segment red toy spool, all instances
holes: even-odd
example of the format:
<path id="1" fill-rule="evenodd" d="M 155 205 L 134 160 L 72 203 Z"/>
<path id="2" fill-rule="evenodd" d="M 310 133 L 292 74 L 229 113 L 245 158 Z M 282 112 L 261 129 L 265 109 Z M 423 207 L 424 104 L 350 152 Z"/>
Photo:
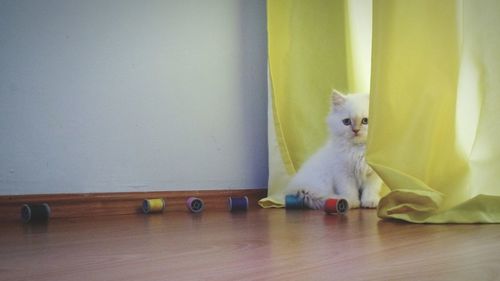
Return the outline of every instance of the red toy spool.
<path id="1" fill-rule="evenodd" d="M 324 207 L 324 211 L 329 214 L 335 214 L 333 213 L 340 214 L 345 214 L 349 208 L 347 200 L 342 198 L 338 199 L 334 198 L 330 198 L 325 201 Z"/>

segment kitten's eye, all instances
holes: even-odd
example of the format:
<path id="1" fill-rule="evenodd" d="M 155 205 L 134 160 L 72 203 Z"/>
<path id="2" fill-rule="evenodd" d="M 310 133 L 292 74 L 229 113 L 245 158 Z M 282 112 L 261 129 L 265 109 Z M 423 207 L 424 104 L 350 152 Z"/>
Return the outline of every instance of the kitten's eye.
<path id="1" fill-rule="evenodd" d="M 363 118 L 362 120 L 362 124 L 366 124 L 364 125 L 368 124 L 368 118 Z"/>
<path id="2" fill-rule="evenodd" d="M 343 124 L 347 126 L 351 125 L 351 120 L 348 118 L 342 120 Z"/>

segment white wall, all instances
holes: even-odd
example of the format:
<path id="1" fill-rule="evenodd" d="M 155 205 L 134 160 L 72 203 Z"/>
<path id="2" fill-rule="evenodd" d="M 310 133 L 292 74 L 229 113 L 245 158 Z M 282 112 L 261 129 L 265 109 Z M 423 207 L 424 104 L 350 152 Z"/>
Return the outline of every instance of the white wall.
<path id="1" fill-rule="evenodd" d="M 267 186 L 266 55 L 266 33 L 265 0 L 164 0 L 160 1 L 122 0 L 35 0 L 27 1 L 1 0 L 0 5 L 0 194 L 74 193 L 89 192 L 254 188 Z"/>

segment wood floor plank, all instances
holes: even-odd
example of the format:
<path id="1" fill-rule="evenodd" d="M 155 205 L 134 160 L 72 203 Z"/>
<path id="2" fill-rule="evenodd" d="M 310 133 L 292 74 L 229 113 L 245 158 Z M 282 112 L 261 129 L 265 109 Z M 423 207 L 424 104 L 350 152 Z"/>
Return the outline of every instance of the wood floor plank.
<path id="1" fill-rule="evenodd" d="M 500 272 L 500 225 L 419 225 L 378 220 L 375 210 L 350 210 L 346 216 L 326 215 L 319 211 L 293 211 L 254 209 L 246 213 L 232 213 L 224 211 L 217 211 L 194 214 L 182 211 L 151 215 L 142 214 L 89 218 L 52 219 L 47 225 L 25 224 L 14 222 L 0 222 L 0 280 L 196 280 L 496 280 Z"/>

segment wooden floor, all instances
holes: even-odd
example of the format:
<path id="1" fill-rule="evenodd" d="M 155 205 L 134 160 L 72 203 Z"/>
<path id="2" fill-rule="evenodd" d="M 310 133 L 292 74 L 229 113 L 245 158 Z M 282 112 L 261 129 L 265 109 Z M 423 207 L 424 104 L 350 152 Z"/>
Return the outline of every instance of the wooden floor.
<path id="1" fill-rule="evenodd" d="M 247 213 L 209 212 L 195 215 L 185 212 L 172 212 L 156 215 L 134 215 L 73 219 L 52 219 L 48 225 L 35 225 L 12 222 L 0 223 L 0 280 L 135 280 L 363 280 L 498 280 L 500 275 L 500 225 L 418 225 L 378 220 L 375 210 L 350 210 L 346 216 L 326 215 L 319 211 L 292 211 L 255 209 Z"/>

